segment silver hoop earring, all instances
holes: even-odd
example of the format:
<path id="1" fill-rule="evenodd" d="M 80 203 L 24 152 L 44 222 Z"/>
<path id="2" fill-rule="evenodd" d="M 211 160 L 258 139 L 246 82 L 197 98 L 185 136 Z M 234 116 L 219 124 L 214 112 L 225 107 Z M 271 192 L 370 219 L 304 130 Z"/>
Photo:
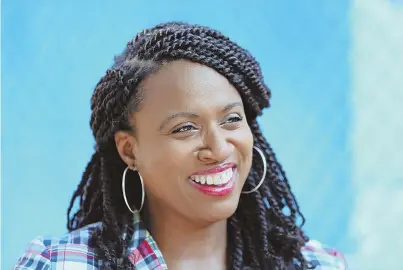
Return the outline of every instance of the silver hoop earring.
<path id="1" fill-rule="evenodd" d="M 261 179 L 257 186 L 252 189 L 253 190 L 247 191 L 242 191 L 243 194 L 249 194 L 254 192 L 260 188 L 260 187 L 263 183 L 265 179 L 267 171 L 267 162 L 265 157 L 262 151 L 258 147 L 254 146 L 253 148 L 260 154 L 263 164 L 263 174 Z"/>
<path id="2" fill-rule="evenodd" d="M 138 172 L 141 184 L 142 191 L 141 204 L 139 209 L 137 210 L 133 210 L 130 206 L 127 199 L 126 195 L 125 186 L 125 181 L 127 170 L 132 168 L 128 167 L 124 170 L 122 178 L 122 187 L 123 197 L 127 207 L 129 210 L 129 211 L 133 213 L 133 214 L 140 213 L 142 209 L 144 204 L 145 194 L 144 185 L 143 180 L 139 172 Z M 134 169 L 131 170 L 135 171 Z"/>

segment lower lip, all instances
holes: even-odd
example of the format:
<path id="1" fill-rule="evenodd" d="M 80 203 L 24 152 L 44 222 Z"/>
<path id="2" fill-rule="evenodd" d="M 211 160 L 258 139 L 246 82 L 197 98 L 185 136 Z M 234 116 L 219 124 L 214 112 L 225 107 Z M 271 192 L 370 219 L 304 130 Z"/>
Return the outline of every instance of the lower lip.
<path id="1" fill-rule="evenodd" d="M 228 183 L 222 185 L 216 186 L 208 186 L 199 184 L 194 181 L 190 180 L 191 184 L 201 192 L 208 195 L 215 196 L 225 196 L 229 194 L 234 188 L 235 178 L 236 174 L 236 170 L 234 167 L 232 176 Z"/>

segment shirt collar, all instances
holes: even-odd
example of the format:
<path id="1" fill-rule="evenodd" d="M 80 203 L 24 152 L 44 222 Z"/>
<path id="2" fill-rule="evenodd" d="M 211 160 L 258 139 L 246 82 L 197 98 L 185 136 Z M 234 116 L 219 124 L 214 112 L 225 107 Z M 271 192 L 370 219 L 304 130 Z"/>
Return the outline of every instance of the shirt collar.
<path id="1" fill-rule="evenodd" d="M 129 259 L 135 266 L 137 270 L 166 270 L 168 269 L 167 265 L 157 244 L 146 228 L 144 223 L 141 219 L 140 215 L 136 212 L 133 216 L 134 233 L 129 244 Z M 347 269 L 345 261 L 340 255 L 335 256 L 336 252 L 334 249 L 330 249 L 323 246 L 316 241 L 310 240 L 302 249 L 302 253 L 307 260 L 321 265 L 327 262 L 327 264 L 332 266 L 337 262 L 345 267 L 339 269 Z"/>
<path id="2" fill-rule="evenodd" d="M 163 258 L 162 254 L 155 241 L 147 229 L 138 212 L 133 215 L 133 225 L 134 233 L 131 239 L 129 246 L 129 260 L 135 265 L 136 269 L 141 270 L 150 270 L 148 269 L 163 270 L 168 269 L 165 261 Z"/>

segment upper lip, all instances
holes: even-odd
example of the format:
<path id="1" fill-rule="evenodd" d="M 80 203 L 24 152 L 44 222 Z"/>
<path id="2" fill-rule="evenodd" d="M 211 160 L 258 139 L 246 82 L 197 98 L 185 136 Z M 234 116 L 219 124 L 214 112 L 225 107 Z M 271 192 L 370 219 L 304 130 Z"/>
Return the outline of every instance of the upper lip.
<path id="1" fill-rule="evenodd" d="M 224 171 L 230 168 L 232 168 L 236 167 L 236 163 L 232 162 L 226 162 L 228 163 L 223 163 L 209 168 L 207 169 L 198 171 L 192 174 L 193 175 L 202 175 L 219 173 Z"/>

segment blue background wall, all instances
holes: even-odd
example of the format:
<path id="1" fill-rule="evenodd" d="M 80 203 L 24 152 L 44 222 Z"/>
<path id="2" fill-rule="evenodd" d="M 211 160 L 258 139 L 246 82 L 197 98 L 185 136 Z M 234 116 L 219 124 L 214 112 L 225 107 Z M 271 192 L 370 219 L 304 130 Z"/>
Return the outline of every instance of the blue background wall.
<path id="1" fill-rule="evenodd" d="M 350 182 L 350 158 L 348 144 L 348 129 L 350 124 L 348 51 L 350 42 L 347 1 L 278 1 L 270 0 L 230 1 L 195 1 L 190 5 L 190 1 L 118 1 L 66 1 L 62 2 L 41 0 L 33 1 L 3 0 L 2 21 L 2 178 L 2 269 L 9 269 L 33 237 L 44 234 L 58 236 L 66 232 L 66 213 L 70 198 L 93 151 L 93 139 L 88 125 L 90 113 L 89 102 L 93 87 L 111 64 L 114 56 L 122 51 L 125 45 L 139 30 L 167 20 L 182 20 L 214 27 L 222 31 L 252 52 L 261 63 L 266 80 L 273 93 L 272 106 L 260 120 L 265 133 L 275 150 L 287 173 L 307 220 L 306 230 L 310 237 L 335 247 L 346 253 L 352 252 L 354 244 L 348 236 L 348 226 L 354 190 Z"/>

